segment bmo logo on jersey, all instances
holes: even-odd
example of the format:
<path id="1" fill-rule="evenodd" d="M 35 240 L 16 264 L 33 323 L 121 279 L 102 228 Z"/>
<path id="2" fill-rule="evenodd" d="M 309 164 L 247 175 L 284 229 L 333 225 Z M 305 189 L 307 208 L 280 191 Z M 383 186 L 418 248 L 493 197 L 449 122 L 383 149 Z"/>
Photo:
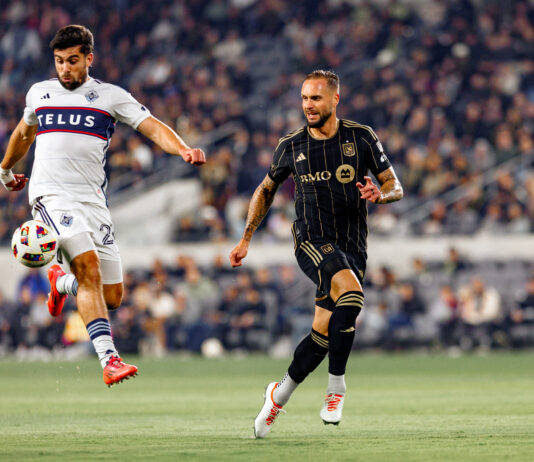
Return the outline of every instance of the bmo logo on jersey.
<path id="1" fill-rule="evenodd" d="M 94 136 L 104 140 L 109 140 L 113 134 L 114 128 L 114 119 L 108 112 L 97 109 L 81 107 L 42 107 L 35 110 L 38 121 L 38 128 L 37 135 L 41 135 L 47 133 L 59 132 L 74 133 L 84 135 Z"/>
<path id="2" fill-rule="evenodd" d="M 321 172 L 309 173 L 302 175 L 300 175 L 300 179 L 302 183 L 311 183 L 321 181 L 328 181 L 332 176 L 332 174 L 328 171 L 323 171 Z"/>

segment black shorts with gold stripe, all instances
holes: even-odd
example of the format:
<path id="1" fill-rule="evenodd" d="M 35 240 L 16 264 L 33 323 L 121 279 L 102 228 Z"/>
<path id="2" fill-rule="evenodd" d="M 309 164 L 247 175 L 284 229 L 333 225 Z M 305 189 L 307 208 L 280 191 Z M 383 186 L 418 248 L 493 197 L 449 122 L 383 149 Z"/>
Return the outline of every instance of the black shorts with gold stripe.
<path id="1" fill-rule="evenodd" d="M 336 245 L 325 239 L 318 238 L 310 241 L 304 241 L 297 245 L 295 255 L 299 266 L 302 270 L 317 286 L 316 299 L 316 305 L 327 310 L 333 311 L 335 304 L 329 295 L 330 291 L 331 278 L 339 271 L 345 269 L 350 269 L 354 272 L 361 284 L 365 275 L 367 254 L 363 253 L 347 253 L 343 251 Z"/>

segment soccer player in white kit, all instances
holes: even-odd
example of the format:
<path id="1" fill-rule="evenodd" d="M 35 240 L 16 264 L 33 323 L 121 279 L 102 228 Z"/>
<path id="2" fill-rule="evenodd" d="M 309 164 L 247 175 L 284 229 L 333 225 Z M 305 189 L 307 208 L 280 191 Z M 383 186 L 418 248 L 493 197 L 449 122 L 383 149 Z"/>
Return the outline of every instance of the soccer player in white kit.
<path id="1" fill-rule="evenodd" d="M 27 152 L 36 138 L 35 160 L 29 182 L 29 200 L 34 218 L 44 221 L 58 231 L 61 256 L 70 266 L 71 274 L 66 274 L 58 264 L 48 270 L 51 288 L 47 305 L 52 316 L 60 314 L 68 294 L 77 295 L 77 305 L 104 370 L 104 382 L 109 386 L 136 375 L 138 367 L 123 363 L 114 345 L 107 310 L 119 307 L 123 293 L 123 281 L 119 251 L 114 239 L 113 226 L 107 205 L 105 165 L 107 152 L 116 121 L 123 122 L 143 134 L 168 153 L 182 157 L 184 161 L 196 165 L 206 163 L 203 150 L 190 148 L 175 131 L 151 115 L 150 111 L 121 88 L 90 77 L 88 71 L 93 61 L 93 35 L 86 27 L 78 25 L 69 25 L 59 30 L 50 44 L 54 56 L 57 78 L 34 84 L 27 93 L 24 115 L 12 134 L 4 157 L 0 165 L 0 179 L 9 191 L 22 190 L 28 181 L 22 174 L 13 174 L 11 169 Z"/>

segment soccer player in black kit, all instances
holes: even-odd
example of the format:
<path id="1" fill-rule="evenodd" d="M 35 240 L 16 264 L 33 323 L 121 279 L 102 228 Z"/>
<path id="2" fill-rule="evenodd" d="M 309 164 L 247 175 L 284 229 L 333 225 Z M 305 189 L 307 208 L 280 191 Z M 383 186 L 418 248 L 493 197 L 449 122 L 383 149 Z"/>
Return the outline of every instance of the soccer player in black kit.
<path id="1" fill-rule="evenodd" d="M 303 111 L 307 121 L 306 126 L 280 139 L 268 174 L 256 190 L 250 203 L 243 237 L 229 255 L 232 266 L 240 266 L 247 253 L 252 236 L 269 209 L 279 185 L 292 173 L 296 187 L 295 203 L 297 218 L 292 227 L 297 261 L 301 269 L 317 286 L 315 313 L 311 332 L 296 348 L 293 360 L 281 381 L 269 383 L 265 391 L 265 403 L 255 420 L 254 429 L 256 439 L 265 437 L 294 390 L 317 367 L 327 354 L 329 358 L 329 377 L 326 396 L 320 414 L 325 424 L 338 424 L 341 420 L 346 388 L 344 375 L 355 334 L 355 321 L 363 306 L 362 282 L 366 266 L 367 214 L 367 200 L 380 205 L 402 199 L 403 190 L 377 136 L 370 127 L 336 117 L 336 108 L 339 101 L 339 77 L 331 71 L 317 70 L 308 75 L 303 82 L 301 93 Z M 377 178 L 380 188 L 367 176 L 369 171 Z"/>

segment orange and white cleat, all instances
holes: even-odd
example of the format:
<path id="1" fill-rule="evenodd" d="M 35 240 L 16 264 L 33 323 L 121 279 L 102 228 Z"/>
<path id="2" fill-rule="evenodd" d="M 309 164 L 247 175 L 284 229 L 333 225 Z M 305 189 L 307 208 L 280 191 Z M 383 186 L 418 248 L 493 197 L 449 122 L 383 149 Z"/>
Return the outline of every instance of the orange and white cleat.
<path id="1" fill-rule="evenodd" d="M 121 382 L 137 375 L 138 369 L 137 367 L 133 365 L 125 364 L 120 357 L 112 355 L 106 365 L 103 371 L 103 378 L 105 383 L 109 388 L 113 385 Z"/>
<path id="2" fill-rule="evenodd" d="M 256 438 L 263 438 L 268 434 L 280 412 L 284 412 L 281 406 L 275 403 L 273 397 L 273 392 L 278 384 L 277 382 L 272 382 L 266 387 L 264 404 L 254 423 L 254 433 Z"/>
<path id="3" fill-rule="evenodd" d="M 49 268 L 48 273 L 48 278 L 50 282 L 51 288 L 50 292 L 48 295 L 48 301 L 47 303 L 50 314 L 55 317 L 61 314 L 65 301 L 67 297 L 67 294 L 62 294 L 57 291 L 56 284 L 58 277 L 62 276 L 66 274 L 63 270 L 59 265 L 54 265 Z"/>
<path id="4" fill-rule="evenodd" d="M 340 423 L 342 416 L 342 411 L 344 403 L 344 395 L 331 393 L 326 395 L 323 406 L 320 412 L 320 416 L 322 419 L 325 425 L 328 424 L 338 425 Z"/>

